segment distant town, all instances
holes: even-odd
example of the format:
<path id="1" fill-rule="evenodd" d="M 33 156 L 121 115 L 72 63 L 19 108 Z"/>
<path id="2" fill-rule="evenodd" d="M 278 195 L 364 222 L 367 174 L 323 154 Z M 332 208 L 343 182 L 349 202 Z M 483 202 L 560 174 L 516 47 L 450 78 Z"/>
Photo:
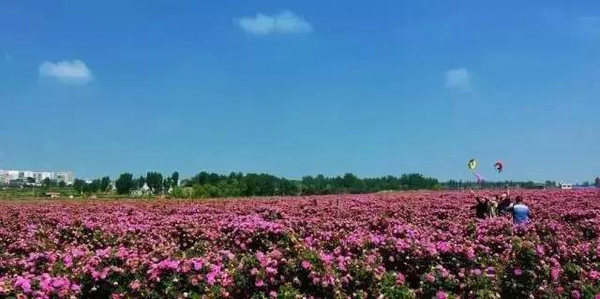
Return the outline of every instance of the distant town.
<path id="1" fill-rule="evenodd" d="M 0 170 L 0 184 L 30 185 L 41 185 L 46 180 L 48 180 L 60 183 L 61 181 L 67 185 L 71 185 L 74 183 L 75 179 L 74 173 L 70 171 L 42 171 L 20 170 Z"/>

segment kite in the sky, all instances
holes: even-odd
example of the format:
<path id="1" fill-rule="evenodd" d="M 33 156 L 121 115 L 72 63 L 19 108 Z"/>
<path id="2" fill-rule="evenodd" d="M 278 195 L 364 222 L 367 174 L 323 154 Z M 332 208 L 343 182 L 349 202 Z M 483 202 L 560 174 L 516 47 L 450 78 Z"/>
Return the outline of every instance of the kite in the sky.
<path id="1" fill-rule="evenodd" d="M 500 161 L 499 161 L 494 164 L 495 169 L 500 173 L 503 171 L 504 166 L 502 162 Z"/>
<path id="2" fill-rule="evenodd" d="M 468 161 L 467 166 L 469 169 L 469 170 L 473 171 L 476 167 L 477 169 L 478 163 L 475 159 L 472 159 Z"/>
<path id="3" fill-rule="evenodd" d="M 481 183 L 485 181 L 484 180 L 482 176 L 478 173 L 476 174 L 475 175 L 477 183 Z"/>

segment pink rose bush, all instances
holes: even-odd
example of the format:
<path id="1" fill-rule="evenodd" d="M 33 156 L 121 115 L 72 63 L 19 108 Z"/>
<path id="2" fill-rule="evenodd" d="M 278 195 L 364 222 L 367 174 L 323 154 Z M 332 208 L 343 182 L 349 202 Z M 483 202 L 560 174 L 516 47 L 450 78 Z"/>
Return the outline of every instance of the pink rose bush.
<path id="1" fill-rule="evenodd" d="M 7 201 L 0 203 L 0 297 L 37 298 L 404 298 L 598 298 L 600 294 L 600 197 L 597 190 L 575 191 L 520 191 L 533 212 L 533 220 L 527 225 L 515 227 L 508 216 L 482 220 L 474 220 L 473 199 L 463 192 L 422 192 L 217 201 L 167 201 L 21 202 Z"/>

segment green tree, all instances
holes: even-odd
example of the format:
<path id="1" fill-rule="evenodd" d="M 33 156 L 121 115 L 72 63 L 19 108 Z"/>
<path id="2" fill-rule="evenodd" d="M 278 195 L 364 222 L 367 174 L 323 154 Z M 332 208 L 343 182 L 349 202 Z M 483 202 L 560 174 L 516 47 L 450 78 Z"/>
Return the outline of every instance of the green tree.
<path id="1" fill-rule="evenodd" d="M 176 170 L 171 176 L 171 180 L 172 184 L 173 187 L 178 186 L 179 186 L 179 174 Z"/>
<path id="2" fill-rule="evenodd" d="M 170 177 L 163 180 L 162 189 L 163 190 L 166 192 L 174 186 L 172 182 L 172 179 Z"/>
<path id="3" fill-rule="evenodd" d="M 73 188 L 79 193 L 82 193 L 86 185 L 86 182 L 83 180 L 79 179 L 75 179 L 73 184 Z"/>
<path id="4" fill-rule="evenodd" d="M 581 185 L 584 187 L 589 187 L 590 186 L 590 182 L 586 181 Z"/>
<path id="5" fill-rule="evenodd" d="M 93 193 L 97 192 L 100 188 L 101 180 L 97 179 L 96 179 L 91 182 L 87 184 L 84 186 L 83 191 L 85 193 Z"/>
<path id="6" fill-rule="evenodd" d="M 157 172 L 148 172 L 146 176 L 146 183 L 150 189 L 155 193 L 153 194 L 159 194 L 163 189 L 163 179 L 162 174 L 161 174 Z"/>
<path id="7" fill-rule="evenodd" d="M 102 178 L 100 182 L 100 191 L 104 192 L 108 192 L 109 190 L 110 184 L 110 180 L 109 176 L 106 176 Z"/>
<path id="8" fill-rule="evenodd" d="M 119 178 L 115 181 L 115 185 L 118 194 L 129 194 L 134 187 L 133 175 L 130 173 L 124 173 L 119 176 Z"/>
<path id="9" fill-rule="evenodd" d="M 52 186 L 53 185 L 53 181 L 49 178 L 47 177 L 43 180 L 42 185 L 43 187 L 47 188 Z"/>
<path id="10" fill-rule="evenodd" d="M 137 180 L 134 181 L 134 186 L 139 189 L 140 188 L 141 188 L 147 183 L 147 179 L 143 176 L 140 176 Z"/>
<path id="11" fill-rule="evenodd" d="M 64 188 L 66 187 L 66 183 L 64 181 L 60 181 L 58 184 L 59 188 Z"/>

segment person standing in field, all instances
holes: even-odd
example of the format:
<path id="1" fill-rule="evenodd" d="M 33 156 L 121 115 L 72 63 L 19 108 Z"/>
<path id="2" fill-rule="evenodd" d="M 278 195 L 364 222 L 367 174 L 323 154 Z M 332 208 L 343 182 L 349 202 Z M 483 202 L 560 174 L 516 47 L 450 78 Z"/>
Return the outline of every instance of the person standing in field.
<path id="1" fill-rule="evenodd" d="M 486 200 L 488 201 L 488 207 L 487 216 L 490 218 L 496 217 L 498 214 L 498 201 L 492 198 L 487 198 L 486 196 Z"/>
<path id="2" fill-rule="evenodd" d="M 478 195 L 472 190 L 470 190 L 471 194 L 474 195 L 477 202 L 478 203 L 470 208 L 474 209 L 476 218 L 480 219 L 491 218 L 497 216 L 497 209 L 498 205 L 497 202 L 491 199 L 486 196 L 482 196 Z"/>
<path id="3" fill-rule="evenodd" d="M 479 196 L 475 196 L 475 198 L 477 202 L 474 206 L 471 207 L 472 211 L 474 208 L 475 212 L 475 217 L 478 219 L 485 219 L 488 209 L 488 205 L 487 201 Z"/>
<path id="4" fill-rule="evenodd" d="M 518 195 L 515 199 L 515 204 L 511 205 L 508 210 L 512 213 L 513 223 L 516 225 L 520 225 L 526 223 L 530 220 L 531 216 L 529 207 L 523 203 L 523 197 Z"/>
<path id="5" fill-rule="evenodd" d="M 498 200 L 498 212 L 499 214 L 503 214 L 507 212 L 507 209 L 511 206 L 510 191 L 507 186 L 506 192 L 499 196 L 497 200 Z"/>

